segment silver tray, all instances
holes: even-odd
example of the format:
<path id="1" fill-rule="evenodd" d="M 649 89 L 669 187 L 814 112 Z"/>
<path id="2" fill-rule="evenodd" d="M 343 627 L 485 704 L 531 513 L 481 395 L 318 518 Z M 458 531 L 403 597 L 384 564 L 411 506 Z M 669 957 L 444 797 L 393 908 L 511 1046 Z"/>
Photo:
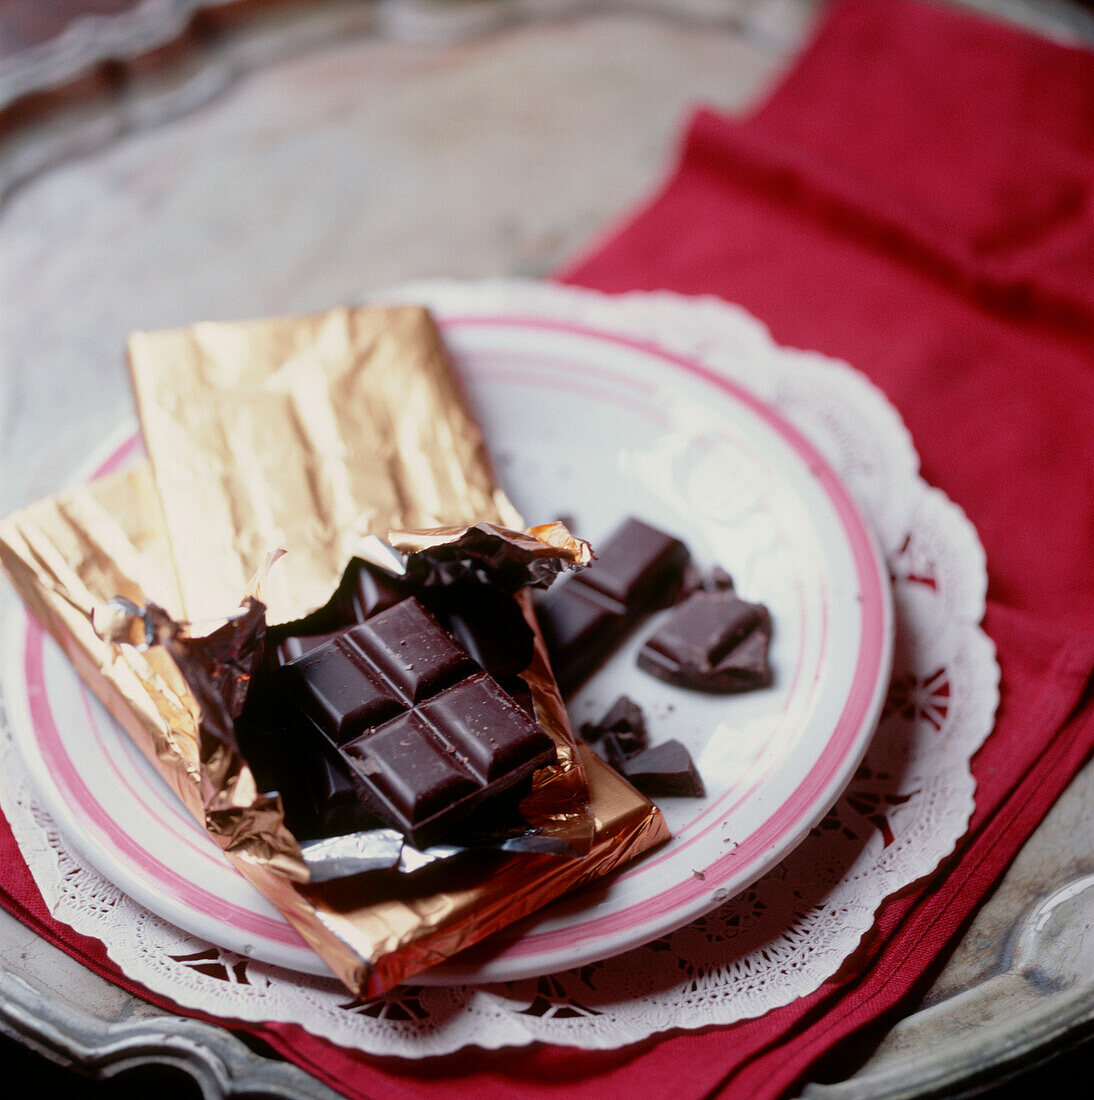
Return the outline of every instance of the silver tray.
<path id="1" fill-rule="evenodd" d="M 104 431 L 131 411 L 121 351 L 127 331 L 210 317 L 234 317 L 317 308 L 356 297 L 360 289 L 426 276 L 542 275 L 550 272 L 642 199 L 665 173 L 682 118 L 700 100 L 737 110 L 761 95 L 805 39 L 818 5 L 808 0 L 386 0 L 250 7 L 247 17 L 228 17 L 233 5 L 184 0 L 137 0 L 120 14 L 73 21 L 61 34 L 0 58 L 0 110 L 104 69 L 111 75 L 16 123 L 0 115 L 0 348 L 0 513 L 64 485 Z M 970 1095 L 1084 1041 L 1094 1025 L 1094 767 L 1080 773 L 988 900 L 917 1009 L 894 1025 L 857 1070 L 840 1083 L 808 1084 L 801 1095 L 812 1100 Z M 335 1095 L 294 1067 L 256 1053 L 224 1029 L 165 1013 L 105 982 L 0 912 L 0 1032 L 50 1060 L 102 1079 L 147 1065 L 182 1068 L 208 1098 L 244 1094 L 312 1098 Z M 217 154 L 227 141 L 302 137 L 309 119 L 269 115 L 267 86 L 291 91 L 299 57 L 319 51 L 329 54 L 324 126 L 329 133 L 353 81 L 375 89 L 372 119 L 323 162 L 285 161 L 256 148 L 245 177 L 225 178 Z M 1094 39 L 1090 12 L 1061 2 L 978 0 L 975 5 L 1057 37 Z M 629 74 L 600 108 L 620 120 L 608 159 L 599 153 L 585 93 L 601 68 L 606 27 L 628 26 L 612 56 L 616 71 Z M 444 196 L 408 185 L 471 154 L 493 158 L 492 177 L 459 193 L 445 217 Z M 57 224 L 35 224 L 26 214 L 45 188 L 66 216 Z M 535 105 L 516 125 L 507 111 L 518 86 Z M 337 237 L 323 231 L 330 221 L 347 227 Z M 144 202 L 143 217 L 130 219 L 126 210 Z"/>

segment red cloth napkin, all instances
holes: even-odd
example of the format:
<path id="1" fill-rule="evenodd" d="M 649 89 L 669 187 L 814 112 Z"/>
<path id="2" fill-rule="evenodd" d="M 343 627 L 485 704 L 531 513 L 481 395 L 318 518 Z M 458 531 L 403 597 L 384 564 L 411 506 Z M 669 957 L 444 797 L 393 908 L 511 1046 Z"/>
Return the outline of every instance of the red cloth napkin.
<path id="1" fill-rule="evenodd" d="M 844 357 L 872 378 L 902 412 L 922 457 L 924 476 L 967 510 L 986 547 L 990 579 L 986 628 L 998 648 L 1003 695 L 995 731 L 975 760 L 976 808 L 969 836 L 937 875 L 884 904 L 872 934 L 851 962 L 812 996 L 737 1027 L 678 1034 L 615 1051 L 582 1052 L 550 1046 L 414 1062 L 382 1061 L 339 1049 L 289 1024 L 246 1028 L 346 1096 L 428 1098 L 475 1091 L 490 1096 L 620 1098 L 635 1095 L 777 1097 L 821 1073 L 844 1074 L 885 1020 L 922 990 L 976 909 L 1094 746 L 1094 295 L 1094 54 L 1063 47 L 949 8 L 892 0 L 845 0 L 829 10 L 816 38 L 766 105 L 744 123 L 701 111 L 691 122 L 677 168 L 662 191 L 623 228 L 563 274 L 566 281 L 613 291 L 666 288 L 738 301 L 768 324 L 778 342 Z M 7 830 L 0 829 L 0 900 L 29 924 L 100 972 L 133 990 L 100 948 L 49 919 Z"/>

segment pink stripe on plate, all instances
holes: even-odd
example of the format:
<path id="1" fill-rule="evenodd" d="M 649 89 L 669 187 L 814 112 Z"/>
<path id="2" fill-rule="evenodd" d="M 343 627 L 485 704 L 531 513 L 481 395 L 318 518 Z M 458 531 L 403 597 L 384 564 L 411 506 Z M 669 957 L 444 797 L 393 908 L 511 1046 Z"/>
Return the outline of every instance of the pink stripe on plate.
<path id="1" fill-rule="evenodd" d="M 89 481 L 115 471 L 128 461 L 134 455 L 144 453 L 143 440 L 138 431 L 129 437 L 94 470 Z"/>

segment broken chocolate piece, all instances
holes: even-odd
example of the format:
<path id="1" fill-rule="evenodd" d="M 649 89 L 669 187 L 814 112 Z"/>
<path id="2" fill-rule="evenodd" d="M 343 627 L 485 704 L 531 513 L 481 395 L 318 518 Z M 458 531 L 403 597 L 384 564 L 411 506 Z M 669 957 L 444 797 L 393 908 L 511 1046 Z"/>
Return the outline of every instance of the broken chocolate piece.
<path id="1" fill-rule="evenodd" d="M 616 771 L 623 772 L 626 761 L 635 753 L 641 751 L 645 748 L 645 744 L 636 744 L 632 736 L 626 733 L 609 732 L 604 733 L 601 744 L 601 753 L 608 761 Z"/>
<path id="2" fill-rule="evenodd" d="M 626 731 L 634 733 L 644 742 L 646 737 L 646 729 L 645 716 L 640 706 L 627 696 L 623 695 L 616 700 L 598 723 L 602 729 L 618 732 Z"/>
<path id="3" fill-rule="evenodd" d="M 564 695 L 572 694 L 642 618 L 656 609 L 670 605 L 679 593 L 690 552 L 683 542 L 637 519 L 629 518 L 602 544 L 592 565 L 556 585 L 538 609 L 555 676 Z"/>
<path id="4" fill-rule="evenodd" d="M 601 752 L 612 766 L 646 794 L 652 796 L 683 796 L 702 797 L 705 793 L 704 785 L 686 747 L 678 741 L 674 740 L 649 748 L 644 711 L 628 696 L 620 696 L 597 724 L 587 724 L 582 730 L 595 733 L 596 738 L 601 740 Z"/>
<path id="5" fill-rule="evenodd" d="M 554 742 L 490 675 L 483 671 L 416 598 L 409 597 L 322 642 L 281 667 L 278 675 L 283 689 L 340 753 L 371 810 L 422 848 L 442 838 L 484 802 L 510 790 L 554 758 Z"/>
<path id="6" fill-rule="evenodd" d="M 678 740 L 671 740 L 643 750 L 627 758 L 619 770 L 641 791 L 651 797 L 705 797 L 704 785 L 687 748 Z"/>
<path id="7" fill-rule="evenodd" d="M 598 722 L 582 724 L 582 736 L 590 743 L 594 743 L 603 736 L 609 733 L 615 734 L 618 742 L 628 752 L 633 752 L 645 747 L 647 743 L 647 732 L 644 713 L 639 705 L 626 696 L 620 696 Z"/>
<path id="8" fill-rule="evenodd" d="M 772 677 L 766 654 L 771 634 L 771 620 L 766 606 L 741 600 L 732 590 L 695 592 L 684 601 L 646 643 L 638 655 L 638 667 L 665 681 L 678 686 L 714 693 L 740 692 L 769 685 Z"/>
<path id="9" fill-rule="evenodd" d="M 590 743 L 601 741 L 601 752 L 617 771 L 622 771 L 624 761 L 631 755 L 645 748 L 649 744 L 644 714 L 640 706 L 625 695 L 619 697 L 597 723 L 585 723 L 582 727 L 582 736 Z"/>

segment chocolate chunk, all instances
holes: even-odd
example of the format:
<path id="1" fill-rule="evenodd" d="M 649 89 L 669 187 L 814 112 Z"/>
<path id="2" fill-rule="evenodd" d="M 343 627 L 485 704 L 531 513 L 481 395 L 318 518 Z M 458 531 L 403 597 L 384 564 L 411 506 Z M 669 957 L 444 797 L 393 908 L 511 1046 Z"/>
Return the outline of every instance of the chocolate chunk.
<path id="1" fill-rule="evenodd" d="M 646 614 L 672 603 L 681 587 L 689 553 L 683 542 L 634 518 L 626 520 L 599 549 L 592 565 L 555 585 L 538 609 L 555 676 L 564 695 L 572 694 Z"/>
<path id="2" fill-rule="evenodd" d="M 703 796 L 705 792 L 702 781 L 685 746 L 674 740 L 649 748 L 644 711 L 628 696 L 620 696 L 598 723 L 588 723 L 582 728 L 587 740 L 599 740 L 601 753 L 615 769 L 628 778 L 641 790 L 652 796 Z"/>
<path id="3" fill-rule="evenodd" d="M 704 785 L 687 748 L 678 740 L 671 740 L 643 750 L 627 758 L 619 770 L 639 789 L 651 797 L 677 796 L 702 797 L 706 794 Z"/>
<path id="4" fill-rule="evenodd" d="M 668 619 L 645 644 L 638 656 L 638 667 L 674 685 L 715 693 L 740 692 L 771 684 L 771 671 L 766 657 L 771 633 L 771 619 L 766 607 L 742 600 L 731 590 L 696 592 L 674 610 Z"/>
<path id="5" fill-rule="evenodd" d="M 582 727 L 582 736 L 592 744 L 609 733 L 614 735 L 613 742 L 626 754 L 638 751 L 646 746 L 648 739 L 644 713 L 639 705 L 626 696 L 620 696 L 597 723 L 585 723 Z"/>
<path id="6" fill-rule="evenodd" d="M 626 762 L 631 756 L 645 748 L 645 744 L 638 744 L 629 732 L 618 732 L 609 731 L 603 734 L 601 742 L 601 753 L 617 771 L 623 772 Z"/>
<path id="7" fill-rule="evenodd" d="M 618 732 L 626 731 L 634 734 L 644 742 L 646 737 L 646 725 L 644 712 L 641 707 L 627 696 L 623 695 L 617 698 L 598 724 L 602 729 Z"/>
<path id="8" fill-rule="evenodd" d="M 373 812 L 421 848 L 442 838 L 484 802 L 510 790 L 554 757 L 554 742 L 493 678 L 481 668 L 419 601 L 411 596 L 322 642 L 281 667 L 279 677 L 284 690 L 340 753 Z"/>

